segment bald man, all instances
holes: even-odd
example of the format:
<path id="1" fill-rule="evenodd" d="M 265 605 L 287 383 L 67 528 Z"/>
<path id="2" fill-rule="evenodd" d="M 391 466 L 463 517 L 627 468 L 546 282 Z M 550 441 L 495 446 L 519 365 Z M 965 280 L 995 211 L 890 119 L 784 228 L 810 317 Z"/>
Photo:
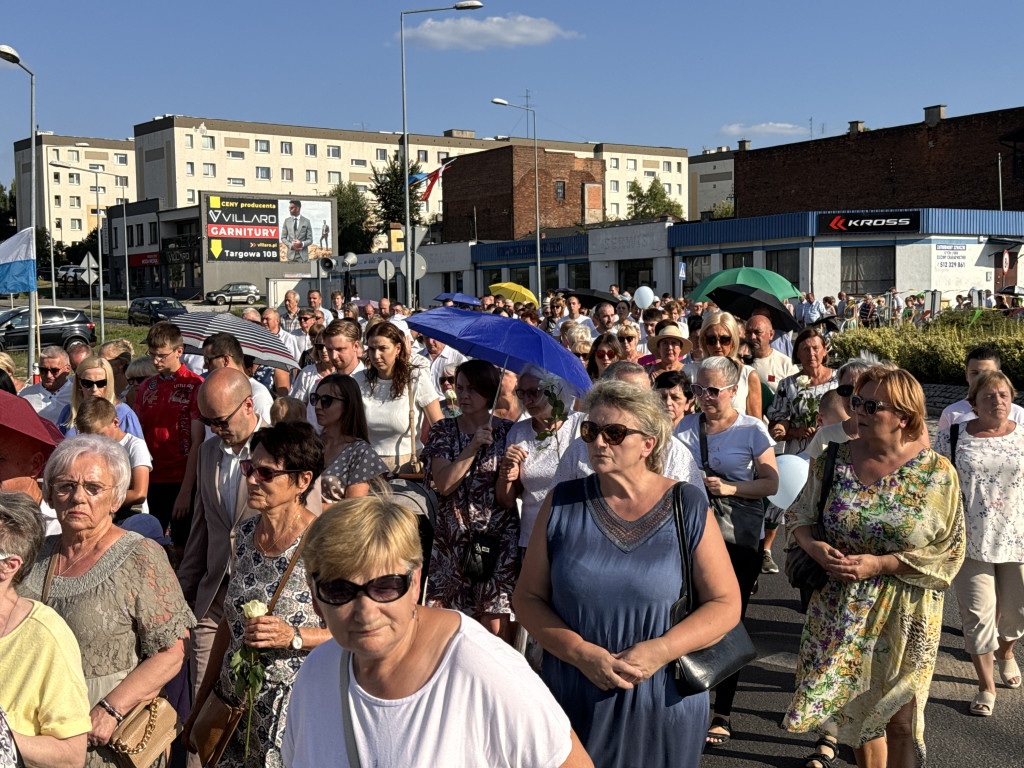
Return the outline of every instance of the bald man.
<path id="1" fill-rule="evenodd" d="M 775 337 L 775 331 L 770 317 L 763 315 L 753 315 L 745 326 L 745 333 L 753 358 L 752 366 L 756 370 L 761 381 L 765 383 L 774 395 L 782 379 L 800 371 L 791 359 L 775 349 L 771 344 Z"/>
<path id="2" fill-rule="evenodd" d="M 280 316 L 277 310 L 269 308 L 262 313 L 262 325 L 272 334 L 278 337 L 294 357 L 297 368 L 299 359 L 301 355 L 301 350 L 295 336 L 289 332 L 285 331 L 280 322 Z"/>

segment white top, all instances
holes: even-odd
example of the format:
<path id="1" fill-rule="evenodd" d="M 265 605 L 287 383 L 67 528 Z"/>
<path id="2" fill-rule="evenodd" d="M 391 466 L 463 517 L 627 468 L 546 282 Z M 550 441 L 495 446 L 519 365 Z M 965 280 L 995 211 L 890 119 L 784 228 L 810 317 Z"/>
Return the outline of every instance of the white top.
<path id="1" fill-rule="evenodd" d="M 69 376 L 64 385 L 55 393 L 51 393 L 39 383 L 26 386 L 19 392 L 19 396 L 28 401 L 39 416 L 57 424 L 60 416 L 65 407 L 70 405 L 73 389 L 73 377 Z"/>
<path id="2" fill-rule="evenodd" d="M 992 563 L 1024 563 L 1024 453 L 1024 428 L 1015 425 L 1014 431 L 1004 437 L 973 437 L 960 427 L 955 463 L 964 500 L 966 532 L 966 558 Z M 950 459 L 950 429 L 938 432 L 934 450 Z"/>
<path id="3" fill-rule="evenodd" d="M 539 677 L 513 648 L 490 634 L 473 619 L 459 614 L 461 625 L 449 643 L 437 669 L 421 689 L 403 699 L 381 699 L 364 692 L 351 673 L 345 702 L 351 707 L 353 731 L 361 764 L 366 767 L 434 768 L 438 766 L 555 768 L 565 762 L 572 749 L 569 720 Z M 349 768 L 344 735 L 340 685 L 342 648 L 331 640 L 314 649 L 301 666 L 292 690 L 282 748 L 282 762 L 289 768 Z"/>
<path id="4" fill-rule="evenodd" d="M 128 455 L 130 466 L 133 470 L 137 467 L 142 466 L 152 470 L 152 457 L 147 445 L 144 440 L 127 433 L 119 442 L 125 449 Z M 144 499 L 141 508 L 143 514 L 148 514 L 149 510 L 148 499 Z"/>
<path id="5" fill-rule="evenodd" d="M 408 387 L 396 398 L 391 397 L 392 381 L 378 379 L 372 393 L 366 379 L 367 371 L 352 374 L 362 394 L 369 432 L 370 443 L 379 455 L 392 457 L 410 455 L 409 429 L 410 425 Z M 438 401 L 438 397 L 430 382 L 428 369 L 413 366 L 412 385 L 416 415 L 415 445 L 417 455 L 423 447 L 419 437 L 423 409 L 432 402 Z"/>
<path id="6" fill-rule="evenodd" d="M 296 366 L 301 355 L 301 351 L 299 347 L 299 342 L 295 335 L 286 331 L 282 326 L 276 335 L 282 342 L 292 355 L 296 361 Z"/>
<path id="7" fill-rule="evenodd" d="M 323 306 L 315 309 L 324 314 L 324 326 L 329 325 L 335 318 L 334 313 L 330 310 Z"/>
<path id="8" fill-rule="evenodd" d="M 761 381 L 766 384 L 773 394 L 777 391 L 778 386 L 782 379 L 799 373 L 800 369 L 792 360 L 769 346 L 770 354 L 765 358 L 754 358 L 752 365 L 754 369 L 758 374 Z"/>
<path id="9" fill-rule="evenodd" d="M 315 390 L 316 385 L 324 377 L 319 372 L 315 364 L 311 364 L 302 368 L 292 384 L 289 395 L 306 403 L 308 403 L 310 393 Z"/>
<path id="10" fill-rule="evenodd" d="M 967 399 L 963 399 L 946 407 L 941 414 L 938 426 L 938 430 L 948 429 L 953 424 L 966 422 L 978 418 Z M 1012 402 L 1008 418 L 1019 424 L 1024 424 L 1024 409 Z"/>
<path id="11" fill-rule="evenodd" d="M 707 434 L 708 462 L 713 472 L 731 482 L 754 480 L 754 460 L 775 445 L 762 421 L 753 417 L 740 414 L 731 426 L 718 434 Z M 682 419 L 674 432 L 689 451 L 695 462 L 700 465 L 701 458 L 699 438 L 699 414 L 690 414 Z"/>
<path id="12" fill-rule="evenodd" d="M 443 398 L 444 396 L 441 386 L 441 379 L 444 368 L 450 365 L 458 366 L 469 359 L 459 351 L 450 346 L 445 346 L 435 359 L 431 360 L 426 350 L 422 356 L 429 362 L 431 381 L 439 398 Z"/>
<path id="13" fill-rule="evenodd" d="M 574 320 L 572 317 L 566 316 L 558 320 L 559 330 L 566 321 L 573 320 L 578 325 L 582 325 L 587 327 L 591 330 L 592 337 L 596 335 L 595 330 L 596 330 L 592 320 L 588 316 L 580 315 L 580 317 Z"/>
<path id="14" fill-rule="evenodd" d="M 821 426 L 808 441 L 804 451 L 810 459 L 815 459 L 825 452 L 830 442 L 844 443 L 849 442 L 850 438 L 843 426 L 844 422 L 841 421 L 833 424 Z"/>
<path id="15" fill-rule="evenodd" d="M 579 423 L 583 420 L 584 414 L 572 411 L 562 424 L 555 436 L 546 438 L 543 442 L 538 442 L 531 418 L 513 423 L 508 433 L 507 445 L 517 445 L 527 452 L 527 458 L 521 463 L 519 480 L 523 487 L 522 497 L 520 547 L 527 547 L 537 517 L 544 499 L 553 486 L 553 480 L 559 465 L 559 459 L 579 433 Z"/>
<path id="16" fill-rule="evenodd" d="M 746 415 L 747 399 L 749 388 L 749 377 L 752 372 L 756 372 L 751 366 L 743 365 L 742 370 L 737 383 L 737 390 L 731 401 L 735 410 L 742 415 Z"/>

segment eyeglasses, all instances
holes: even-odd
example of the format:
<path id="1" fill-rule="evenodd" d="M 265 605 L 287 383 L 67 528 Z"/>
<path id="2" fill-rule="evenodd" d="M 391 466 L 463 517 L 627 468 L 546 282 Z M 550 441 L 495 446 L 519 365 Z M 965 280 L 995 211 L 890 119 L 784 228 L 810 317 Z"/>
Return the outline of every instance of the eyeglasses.
<path id="1" fill-rule="evenodd" d="M 636 342 L 638 339 L 638 337 L 633 335 L 619 335 L 617 338 L 622 342 Z"/>
<path id="2" fill-rule="evenodd" d="M 240 462 L 241 471 L 247 479 L 255 474 L 258 480 L 265 483 L 270 483 L 276 476 L 287 474 L 298 474 L 304 470 L 277 469 L 263 465 L 256 465 L 250 460 L 244 460 Z"/>
<path id="3" fill-rule="evenodd" d="M 599 350 L 594 353 L 594 357 L 597 359 L 610 359 L 618 357 L 617 353 L 612 350 Z"/>
<path id="4" fill-rule="evenodd" d="M 896 410 L 893 405 L 880 400 L 866 399 L 854 395 L 851 399 L 851 406 L 854 411 L 860 410 L 862 408 L 867 415 L 873 415 L 879 410 Z"/>
<path id="5" fill-rule="evenodd" d="M 94 482 L 82 482 L 62 481 L 54 484 L 53 489 L 55 494 L 61 498 L 69 498 L 75 495 L 77 488 L 82 487 L 88 497 L 97 497 L 102 493 L 110 489 L 110 486 Z"/>
<path id="6" fill-rule="evenodd" d="M 319 406 L 325 409 L 330 408 L 334 402 L 342 402 L 346 399 L 340 396 L 321 394 L 314 392 L 309 394 L 309 403 L 315 407 Z"/>
<path id="7" fill-rule="evenodd" d="M 212 429 L 223 429 L 227 427 L 232 417 L 236 414 L 249 398 L 247 396 L 228 416 L 221 418 L 215 418 L 211 419 L 200 414 L 199 418 L 201 422 Z"/>
<path id="8" fill-rule="evenodd" d="M 79 381 L 82 387 L 86 389 L 102 388 L 106 387 L 108 382 L 107 379 L 98 380 L 94 381 L 81 379 Z"/>
<path id="9" fill-rule="evenodd" d="M 691 388 L 694 395 L 699 398 L 707 397 L 712 399 L 716 399 L 719 397 L 720 393 L 731 388 L 736 385 L 731 385 L 727 387 L 705 387 L 694 383 Z"/>
<path id="10" fill-rule="evenodd" d="M 577 357 L 584 361 L 588 361 L 589 359 L 589 352 L 583 353 L 585 352 L 576 353 Z"/>
<path id="11" fill-rule="evenodd" d="M 438 380 L 442 383 L 450 383 L 454 384 L 457 378 L 453 376 L 443 376 Z"/>
<path id="12" fill-rule="evenodd" d="M 40 375 L 48 375 L 54 377 L 58 376 L 61 372 L 63 368 L 59 368 L 39 367 Z"/>
<path id="13" fill-rule="evenodd" d="M 850 397 L 853 393 L 854 389 L 854 385 L 847 384 L 845 385 L 839 385 L 836 390 L 838 395 L 841 397 Z"/>
<path id="14" fill-rule="evenodd" d="M 344 605 L 354 600 L 362 591 L 372 600 L 379 603 L 389 603 L 398 600 L 408 592 L 411 585 L 411 573 L 405 574 L 391 574 L 375 578 L 364 584 L 360 584 L 340 578 L 327 581 L 314 580 L 316 595 L 321 602 L 336 606 Z"/>
<path id="15" fill-rule="evenodd" d="M 163 353 L 157 353 L 151 349 L 147 351 L 147 356 L 154 360 L 154 361 L 159 362 L 164 360 L 175 353 L 178 350 L 173 350 L 169 352 Z"/>
<path id="16" fill-rule="evenodd" d="M 518 399 L 523 401 L 539 399 L 544 396 L 544 389 L 539 387 L 528 389 L 519 388 L 515 389 L 514 392 Z"/>
<path id="17" fill-rule="evenodd" d="M 733 340 L 731 336 L 727 335 L 718 336 L 711 334 L 709 334 L 704 336 L 705 343 L 710 346 L 716 344 L 723 347 L 726 346 L 731 345 Z"/>
<path id="18" fill-rule="evenodd" d="M 583 421 L 580 426 L 580 434 L 584 442 L 591 443 L 595 441 L 599 435 L 603 436 L 607 444 L 615 446 L 620 445 L 628 435 L 633 434 L 644 435 L 642 431 L 629 428 L 620 424 L 599 425 L 590 421 Z"/>

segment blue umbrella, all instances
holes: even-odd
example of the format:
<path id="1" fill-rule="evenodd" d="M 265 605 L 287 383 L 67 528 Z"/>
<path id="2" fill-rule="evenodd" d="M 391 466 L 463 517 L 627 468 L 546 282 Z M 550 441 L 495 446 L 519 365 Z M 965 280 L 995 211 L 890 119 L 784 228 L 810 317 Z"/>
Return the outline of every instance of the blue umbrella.
<path id="1" fill-rule="evenodd" d="M 482 359 L 518 374 L 528 364 L 533 364 L 563 379 L 581 396 L 592 386 L 587 372 L 580 360 L 563 347 L 548 333 L 523 321 L 508 317 L 446 307 L 440 307 L 411 316 L 407 320 L 409 327 L 449 346 L 470 357 Z"/>
<path id="2" fill-rule="evenodd" d="M 451 300 L 456 304 L 460 304 L 470 306 L 482 306 L 482 302 L 478 298 L 462 293 L 442 293 L 435 297 L 434 301 L 440 301 Z"/>

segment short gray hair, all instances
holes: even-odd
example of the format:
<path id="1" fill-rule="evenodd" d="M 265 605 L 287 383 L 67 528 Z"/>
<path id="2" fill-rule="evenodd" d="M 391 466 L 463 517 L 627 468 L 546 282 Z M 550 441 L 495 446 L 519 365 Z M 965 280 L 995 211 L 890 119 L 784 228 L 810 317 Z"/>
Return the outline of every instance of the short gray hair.
<path id="1" fill-rule="evenodd" d="M 567 412 L 573 402 L 574 395 L 568 383 L 560 377 L 554 376 L 545 370 L 534 364 L 530 363 L 525 366 L 518 374 L 520 381 L 523 376 L 530 375 L 535 377 L 542 381 L 546 379 L 553 379 L 555 382 L 553 389 L 555 395 L 563 404 Z"/>
<path id="2" fill-rule="evenodd" d="M 658 395 L 651 390 L 624 381 L 600 379 L 587 393 L 584 404 L 584 411 L 588 413 L 601 406 L 613 407 L 629 413 L 635 418 L 639 429 L 644 436 L 654 437 L 656 441 L 654 448 L 647 458 L 646 463 L 648 469 L 659 474 L 663 472 L 665 452 L 672 435 L 671 424 Z"/>
<path id="3" fill-rule="evenodd" d="M 126 450 L 118 443 L 107 437 L 96 434 L 79 434 L 66 439 L 55 448 L 44 469 L 43 484 L 44 495 L 49 501 L 55 479 L 69 472 L 73 463 L 83 456 L 93 456 L 103 461 L 113 480 L 114 507 L 120 507 L 123 503 L 131 481 L 131 468 Z"/>
<path id="4" fill-rule="evenodd" d="M 741 364 L 729 357 L 713 356 L 701 360 L 699 371 L 718 372 L 726 383 L 727 387 L 736 385 L 739 381 L 741 370 Z"/>
<path id="5" fill-rule="evenodd" d="M 895 369 L 897 366 L 889 360 L 885 360 L 868 350 L 862 349 L 857 357 L 851 358 L 838 369 L 837 380 L 842 380 L 848 373 L 852 375 L 855 383 L 861 374 L 873 367 L 883 367 L 889 369 Z"/>
<path id="6" fill-rule="evenodd" d="M 70 365 L 70 359 L 68 353 L 60 346 L 53 345 L 42 348 L 39 353 L 39 360 L 50 359 L 60 359 L 63 365 Z"/>
<path id="7" fill-rule="evenodd" d="M 0 553 L 19 556 L 22 560 L 22 565 L 12 578 L 12 586 L 17 586 L 35 564 L 44 539 L 44 529 L 38 504 L 27 494 L 19 492 L 0 492 Z"/>
<path id="8" fill-rule="evenodd" d="M 620 380 L 624 376 L 647 376 L 646 369 L 637 363 L 625 360 L 619 360 L 609 365 L 601 375 L 600 379 L 613 379 Z"/>

